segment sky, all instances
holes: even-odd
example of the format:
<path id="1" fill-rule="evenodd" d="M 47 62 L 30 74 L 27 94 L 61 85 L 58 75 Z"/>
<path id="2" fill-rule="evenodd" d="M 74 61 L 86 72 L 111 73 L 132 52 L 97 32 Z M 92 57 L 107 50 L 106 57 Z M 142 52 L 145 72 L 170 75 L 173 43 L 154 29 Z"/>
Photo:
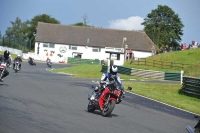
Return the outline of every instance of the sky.
<path id="1" fill-rule="evenodd" d="M 172 9 L 179 17 L 184 25 L 183 32 L 184 36 L 181 36 L 182 42 L 188 45 L 193 39 L 200 44 L 200 0 L 0 0 L 0 30 L 2 35 L 4 35 L 7 28 L 12 26 L 10 22 L 14 22 L 17 17 L 21 19 L 23 23 L 24 22 L 33 18 L 38 15 L 45 14 L 49 15 L 59 21 L 64 25 L 74 24 L 78 22 L 83 22 L 83 17 L 87 15 L 87 24 L 92 26 L 111 29 L 132 30 L 143 30 L 144 27 L 141 24 L 150 12 L 155 9 L 160 5 L 166 5 Z"/>

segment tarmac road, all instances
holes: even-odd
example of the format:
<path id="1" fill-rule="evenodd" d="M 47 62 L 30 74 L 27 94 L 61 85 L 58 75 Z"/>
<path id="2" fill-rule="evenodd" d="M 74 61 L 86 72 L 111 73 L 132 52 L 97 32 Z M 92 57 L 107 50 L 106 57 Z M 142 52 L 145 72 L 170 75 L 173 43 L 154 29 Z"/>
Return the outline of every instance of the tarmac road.
<path id="1" fill-rule="evenodd" d="M 26 62 L 22 62 L 22 70 L 16 73 L 10 68 L 8 68 L 10 75 L 4 79 L 4 82 L 0 82 L 0 133 L 93 133 L 91 132 L 98 133 L 188 133 L 184 128 L 188 125 L 194 126 L 198 122 L 194 119 L 192 114 L 151 100 L 130 93 L 126 93 L 126 98 L 121 103 L 116 105 L 110 117 L 102 117 L 99 111 L 92 113 L 87 113 L 87 106 L 88 102 L 86 94 L 91 93 L 91 86 L 96 84 L 92 82 L 95 79 L 76 79 L 66 75 L 53 73 L 46 70 L 47 67 L 45 63 L 37 63 L 37 66 L 31 66 Z M 68 66 L 64 64 L 53 64 L 53 68 L 64 67 Z"/>

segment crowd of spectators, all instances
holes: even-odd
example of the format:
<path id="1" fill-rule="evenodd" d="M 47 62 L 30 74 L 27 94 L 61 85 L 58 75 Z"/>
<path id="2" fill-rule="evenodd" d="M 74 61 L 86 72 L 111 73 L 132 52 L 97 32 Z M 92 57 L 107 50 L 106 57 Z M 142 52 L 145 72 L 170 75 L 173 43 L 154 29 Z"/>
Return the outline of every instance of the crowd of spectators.
<path id="1" fill-rule="evenodd" d="M 155 51 L 157 52 L 154 54 L 168 53 L 166 52 L 174 51 L 187 50 L 191 49 L 200 48 L 200 43 L 199 45 L 196 41 L 192 41 L 192 43 L 187 46 L 187 44 L 182 42 L 180 44 L 176 49 L 172 49 L 172 47 L 170 47 L 167 45 L 166 45 L 162 47 L 161 47 L 159 51 Z"/>
<path id="2" fill-rule="evenodd" d="M 200 43 L 199 45 L 196 41 L 192 41 L 192 43 L 188 45 L 188 48 L 185 42 L 184 44 L 183 41 L 180 46 L 179 46 L 177 50 L 184 50 L 191 49 L 200 48 Z"/>

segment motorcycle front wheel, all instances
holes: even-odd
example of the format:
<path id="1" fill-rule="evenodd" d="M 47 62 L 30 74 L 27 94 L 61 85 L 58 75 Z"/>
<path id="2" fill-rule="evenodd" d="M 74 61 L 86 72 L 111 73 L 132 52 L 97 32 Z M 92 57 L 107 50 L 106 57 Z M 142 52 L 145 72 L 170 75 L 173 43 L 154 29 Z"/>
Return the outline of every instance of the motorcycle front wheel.
<path id="1" fill-rule="evenodd" d="M 197 127 L 194 131 L 194 133 L 200 133 L 200 129 L 198 128 Z"/>
<path id="2" fill-rule="evenodd" d="M 115 106 L 116 101 L 112 100 L 110 100 L 107 105 L 105 105 L 102 111 L 102 116 L 106 117 L 111 114 L 111 113 L 113 110 Z"/>
<path id="3" fill-rule="evenodd" d="M 87 109 L 87 111 L 92 113 L 93 112 L 95 111 L 95 107 L 91 101 L 89 101 Z"/>

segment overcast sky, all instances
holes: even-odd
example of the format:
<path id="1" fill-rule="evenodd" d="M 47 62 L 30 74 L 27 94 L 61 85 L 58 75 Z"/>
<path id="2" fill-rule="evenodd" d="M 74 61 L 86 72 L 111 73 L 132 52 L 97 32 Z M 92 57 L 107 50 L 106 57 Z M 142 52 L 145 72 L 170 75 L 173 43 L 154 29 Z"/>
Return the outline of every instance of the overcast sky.
<path id="1" fill-rule="evenodd" d="M 27 20 L 31 20 L 35 16 L 42 14 L 47 14 L 56 19 L 62 24 L 66 25 L 75 23 L 79 22 L 83 22 L 83 15 L 88 17 L 87 21 L 88 25 L 92 25 L 98 27 L 115 29 L 132 30 L 143 30 L 144 27 L 141 24 L 147 16 L 147 14 L 158 7 L 158 5 L 166 5 L 172 9 L 180 18 L 185 27 L 183 28 L 184 34 L 182 37 L 182 42 L 189 44 L 193 40 L 194 40 L 200 43 L 200 0 L 0 0 L 0 30 L 2 35 L 4 35 L 7 28 L 12 26 L 10 21 L 15 21 L 18 16 L 23 22 Z"/>

